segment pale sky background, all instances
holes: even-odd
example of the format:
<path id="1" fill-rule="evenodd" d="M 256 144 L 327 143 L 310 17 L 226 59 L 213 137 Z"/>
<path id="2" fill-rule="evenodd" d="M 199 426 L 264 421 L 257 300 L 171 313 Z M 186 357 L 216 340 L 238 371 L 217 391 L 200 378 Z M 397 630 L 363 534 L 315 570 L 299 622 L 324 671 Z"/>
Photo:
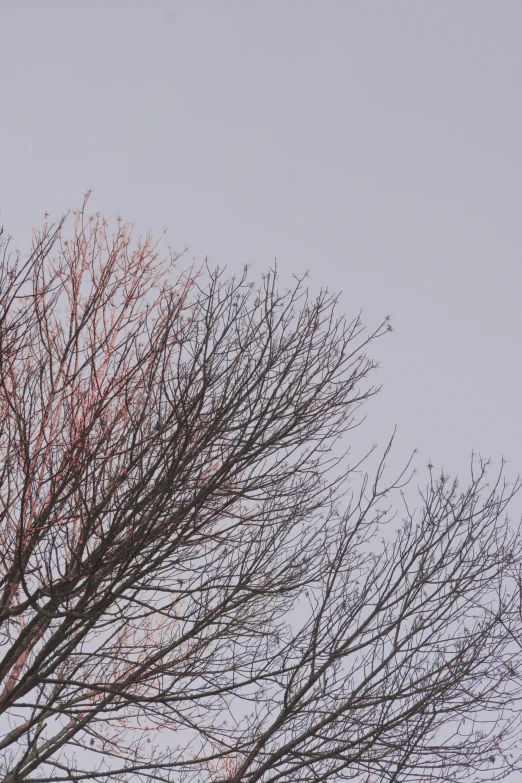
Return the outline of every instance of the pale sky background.
<path id="1" fill-rule="evenodd" d="M 423 484 L 428 461 L 465 474 L 472 448 L 496 460 L 505 455 L 509 478 L 522 471 L 521 365 L 522 135 L 522 0 L 424 0 L 210 1 L 50 3 L 0 0 L 0 221 L 22 247 L 28 246 L 30 226 L 41 225 L 46 209 L 55 217 L 81 203 L 83 191 L 93 187 L 92 209 L 134 220 L 139 230 L 169 228 L 169 240 L 177 250 L 188 244 L 192 255 L 237 269 L 248 262 L 257 276 L 276 259 L 283 276 L 310 269 L 312 286 L 342 291 L 342 307 L 350 318 L 362 307 L 364 322 L 373 327 L 390 312 L 395 332 L 375 346 L 371 354 L 383 364 L 376 380 L 385 384 L 361 433 L 363 442 L 384 444 L 397 423 L 396 466 L 416 447 Z"/>
<path id="2" fill-rule="evenodd" d="M 396 465 L 418 447 L 418 462 L 465 473 L 472 448 L 491 458 L 507 457 L 510 478 L 522 470 L 520 311 L 522 228 L 522 2 L 518 0 L 375 0 L 163 2 L 32 3 L 0 1 L 1 121 L 0 221 L 22 247 L 28 246 L 30 226 L 40 225 L 46 210 L 57 218 L 66 208 L 78 206 L 87 187 L 93 187 L 92 208 L 135 221 L 139 230 L 169 228 L 169 240 L 177 250 L 188 244 L 191 254 L 238 270 L 246 261 L 258 275 L 276 259 L 283 275 L 310 269 L 311 284 L 342 292 L 342 308 L 349 317 L 362 308 L 364 321 L 372 327 L 391 312 L 395 332 L 374 347 L 373 356 L 383 364 L 377 379 L 385 388 L 369 409 L 363 440 L 384 443 L 397 423 Z"/>

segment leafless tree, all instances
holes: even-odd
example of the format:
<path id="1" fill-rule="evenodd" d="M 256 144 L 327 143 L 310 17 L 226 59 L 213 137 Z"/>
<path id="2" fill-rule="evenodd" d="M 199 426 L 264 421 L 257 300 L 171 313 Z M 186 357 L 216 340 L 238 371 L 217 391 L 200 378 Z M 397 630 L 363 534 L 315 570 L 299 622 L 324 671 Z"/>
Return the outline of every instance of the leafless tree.
<path id="1" fill-rule="evenodd" d="M 290 783 L 353 780 L 357 783 L 492 780 L 517 763 L 512 747 L 518 736 L 520 611 L 516 579 L 521 543 L 505 517 L 505 506 L 519 486 L 485 480 L 486 465 L 475 457 L 468 487 L 432 473 L 414 508 L 402 489 L 409 475 L 384 482 L 386 450 L 371 479 L 340 447 L 357 421 L 359 407 L 376 392 L 367 379 L 375 365 L 365 354 L 367 344 L 389 329 L 387 321 L 369 335 L 356 317 L 350 324 L 337 315 L 337 300 L 325 290 L 312 299 L 302 278 L 281 292 L 275 270 L 265 275 L 257 288 L 246 272 L 237 279 L 205 265 L 198 270 L 170 251 L 164 257 L 150 236 L 133 243 L 130 226 L 120 220 L 112 230 L 100 215 L 89 216 L 84 208 L 35 234 L 32 251 L 25 260 L 4 240 L 0 272 L 0 761 L 3 783 L 67 781 L 178 781 L 182 783 Z"/>

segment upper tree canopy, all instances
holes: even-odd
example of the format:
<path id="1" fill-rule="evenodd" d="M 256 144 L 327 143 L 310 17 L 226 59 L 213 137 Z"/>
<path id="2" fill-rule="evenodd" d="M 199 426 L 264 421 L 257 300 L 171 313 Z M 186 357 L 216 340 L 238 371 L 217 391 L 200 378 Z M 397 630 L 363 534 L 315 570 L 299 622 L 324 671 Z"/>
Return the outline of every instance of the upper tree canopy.
<path id="1" fill-rule="evenodd" d="M 218 269 L 187 267 L 179 256 L 162 257 L 151 236 L 133 243 L 130 228 L 120 220 L 112 233 L 101 216 L 88 216 L 84 207 L 36 236 L 30 257 L 19 259 L 5 240 L 0 270 L 0 767 L 3 781 L 175 781 L 195 783 L 289 783 L 354 780 L 358 783 L 489 780 L 518 764 L 513 746 L 518 730 L 521 615 L 517 590 L 521 543 L 503 516 L 517 485 L 508 489 L 500 476 L 489 487 L 484 463 L 474 458 L 469 486 L 433 474 L 416 502 L 399 500 L 405 477 L 384 485 L 385 455 L 372 478 L 340 455 L 339 438 L 347 448 L 357 409 L 375 392 L 366 345 L 389 329 L 387 321 L 368 335 L 358 317 L 349 323 L 337 314 L 337 299 L 325 290 L 312 299 L 302 278 L 281 292 L 275 270 L 255 284 L 247 275 L 228 278 Z M 403 524 L 380 541 L 394 501 Z"/>

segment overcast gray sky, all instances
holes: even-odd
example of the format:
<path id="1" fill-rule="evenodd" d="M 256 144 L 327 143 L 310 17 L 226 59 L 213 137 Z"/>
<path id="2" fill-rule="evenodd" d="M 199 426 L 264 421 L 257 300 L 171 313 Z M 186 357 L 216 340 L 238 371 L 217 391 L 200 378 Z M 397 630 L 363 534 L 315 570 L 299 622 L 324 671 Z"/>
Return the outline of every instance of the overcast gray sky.
<path id="1" fill-rule="evenodd" d="M 284 275 L 310 269 L 312 283 L 343 291 L 342 306 L 349 317 L 361 308 L 370 327 L 391 312 L 395 331 L 372 350 L 383 365 L 378 377 L 385 389 L 371 407 L 364 437 L 383 443 L 398 423 L 397 461 L 419 447 L 419 461 L 464 472 L 472 448 L 496 459 L 506 456 L 510 477 L 522 469 L 520 327 L 522 166 L 522 3 L 518 0 L 419 0 L 272 2 L 92 2 L 87 5 L 11 2 L 0 3 L 1 119 L 0 220 L 21 246 L 27 246 L 30 226 L 41 224 L 45 210 L 58 217 L 66 208 L 78 206 L 87 187 L 94 188 L 92 208 L 134 220 L 140 230 L 169 228 L 169 240 L 177 250 L 188 243 L 193 254 L 236 269 L 248 261 L 257 275 L 275 259 Z"/>

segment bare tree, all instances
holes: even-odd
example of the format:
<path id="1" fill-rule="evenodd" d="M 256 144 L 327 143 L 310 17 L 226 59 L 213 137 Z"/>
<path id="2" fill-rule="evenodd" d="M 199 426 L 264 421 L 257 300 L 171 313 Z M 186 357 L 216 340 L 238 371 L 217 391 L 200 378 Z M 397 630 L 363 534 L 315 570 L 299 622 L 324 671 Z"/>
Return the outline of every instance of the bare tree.
<path id="1" fill-rule="evenodd" d="M 0 275 L 0 717 L 2 781 L 171 781 L 209 783 L 332 781 L 437 781 L 492 780 L 517 763 L 509 754 L 517 733 L 520 616 L 516 573 L 521 541 L 505 519 L 505 507 L 519 485 L 508 489 L 500 477 L 489 487 L 484 464 L 475 458 L 469 485 L 462 490 L 445 476 L 431 477 L 414 510 L 404 500 L 401 523 L 393 527 L 390 501 L 407 481 L 406 473 L 383 487 L 386 451 L 371 481 L 337 444 L 356 423 L 357 408 L 377 391 L 367 381 L 374 364 L 365 354 L 367 344 L 389 329 L 388 321 L 368 335 L 357 318 L 348 324 L 336 314 L 336 299 L 326 291 L 311 299 L 301 278 L 281 293 L 274 270 L 256 287 L 246 274 L 228 280 L 220 270 L 183 268 L 183 259 L 171 252 L 163 261 L 151 236 L 132 244 L 131 227 L 120 221 L 112 234 L 100 215 L 88 217 L 84 203 L 68 236 L 69 217 L 35 235 L 32 252 L 24 262 L 4 241 Z M 396 532 L 380 540 L 384 524 Z"/>

